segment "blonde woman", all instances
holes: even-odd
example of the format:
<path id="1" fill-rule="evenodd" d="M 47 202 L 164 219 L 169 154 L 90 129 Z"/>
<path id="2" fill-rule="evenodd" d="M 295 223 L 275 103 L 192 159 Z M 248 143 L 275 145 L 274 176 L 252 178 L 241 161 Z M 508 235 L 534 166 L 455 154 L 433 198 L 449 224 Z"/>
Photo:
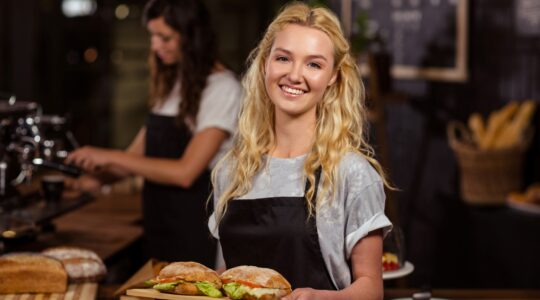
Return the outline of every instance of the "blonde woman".
<path id="1" fill-rule="evenodd" d="M 327 9 L 310 7 L 301 3 L 294 3 L 284 8 L 270 25 L 258 46 L 251 54 L 249 68 L 243 80 L 246 93 L 239 121 L 239 129 L 233 148 L 218 165 L 213 174 L 215 211 L 208 224 L 214 236 L 220 240 L 226 267 L 241 265 L 254 265 L 276 269 L 287 278 L 295 289 L 286 299 L 382 299 L 383 291 L 381 258 L 383 237 L 392 225 L 384 213 L 384 175 L 364 137 L 365 125 L 364 90 L 358 74 L 358 70 L 336 16 Z"/>

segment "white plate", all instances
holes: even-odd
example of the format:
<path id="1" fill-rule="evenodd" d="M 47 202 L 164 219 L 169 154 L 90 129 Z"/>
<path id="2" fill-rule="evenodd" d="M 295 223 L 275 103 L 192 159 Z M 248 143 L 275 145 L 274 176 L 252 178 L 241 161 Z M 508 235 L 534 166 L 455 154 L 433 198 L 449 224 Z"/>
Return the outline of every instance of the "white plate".
<path id="1" fill-rule="evenodd" d="M 507 200 L 507 202 L 508 206 L 514 209 L 533 214 L 539 214 L 540 216 L 540 205 L 531 203 L 513 200 L 510 196 Z"/>
<path id="2" fill-rule="evenodd" d="M 403 267 L 399 269 L 391 271 L 387 271 L 383 272 L 383 280 L 395 279 L 398 278 L 403 277 L 413 272 L 414 270 L 414 266 L 411 262 L 406 261 Z"/>

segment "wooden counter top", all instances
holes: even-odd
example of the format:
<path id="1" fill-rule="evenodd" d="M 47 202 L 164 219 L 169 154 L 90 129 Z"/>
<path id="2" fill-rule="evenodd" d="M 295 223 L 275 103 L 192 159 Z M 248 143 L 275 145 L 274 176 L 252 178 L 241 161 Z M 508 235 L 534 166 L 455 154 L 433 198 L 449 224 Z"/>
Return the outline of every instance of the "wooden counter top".
<path id="1" fill-rule="evenodd" d="M 87 248 L 94 251 L 105 261 L 128 247 L 140 238 L 143 232 L 142 227 L 137 223 L 142 219 L 140 195 L 135 193 L 127 194 L 118 194 L 113 193 L 105 195 L 101 194 L 97 195 L 95 200 L 88 204 L 53 220 L 54 230 L 40 233 L 35 240 L 8 246 L 8 251 L 40 251 L 45 248 L 55 246 L 71 246 Z"/>
<path id="2" fill-rule="evenodd" d="M 432 291 L 432 297 L 451 299 L 457 300 L 464 299 L 478 299 L 507 300 L 525 300 L 540 299 L 540 290 L 529 290 L 507 289 L 436 289 Z M 400 289 L 386 288 L 384 299 L 389 300 L 398 298 L 411 297 L 412 294 L 419 291 L 418 289 Z M 100 285 L 98 289 L 98 299 L 114 299 L 114 293 L 119 287 L 119 285 Z"/>
<path id="3" fill-rule="evenodd" d="M 87 248 L 95 251 L 105 261 L 114 255 L 130 245 L 142 236 L 142 227 L 136 223 L 142 219 L 140 195 L 136 194 L 127 195 L 119 194 L 112 194 L 108 195 L 99 195 L 95 201 L 80 209 L 56 219 L 54 223 L 56 227 L 55 237 L 53 241 L 58 244 L 67 244 Z"/>

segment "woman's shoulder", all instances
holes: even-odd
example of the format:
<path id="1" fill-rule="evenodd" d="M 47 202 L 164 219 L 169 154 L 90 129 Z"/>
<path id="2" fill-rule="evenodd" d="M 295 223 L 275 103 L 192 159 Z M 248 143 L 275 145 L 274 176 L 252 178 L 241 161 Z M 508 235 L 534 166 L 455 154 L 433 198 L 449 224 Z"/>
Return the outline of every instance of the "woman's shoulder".
<path id="1" fill-rule="evenodd" d="M 350 151 L 345 153 L 340 161 L 339 166 L 340 170 L 354 170 L 363 169 L 371 167 L 370 163 L 369 162 L 364 155 L 363 155 L 359 152 L 354 151 Z"/>
<path id="2" fill-rule="evenodd" d="M 339 170 L 341 176 L 345 177 L 346 180 L 350 179 L 357 183 L 361 183 L 363 185 L 368 185 L 375 182 L 379 182 L 382 180 L 379 174 L 371 164 L 366 157 L 359 152 L 354 151 L 350 151 L 345 154 L 342 158 L 338 166 Z"/>
<path id="3" fill-rule="evenodd" d="M 236 160 L 232 159 L 232 155 L 224 155 L 216 164 L 213 170 L 218 178 L 226 178 L 230 176 L 231 170 L 234 166 Z"/>
<path id="4" fill-rule="evenodd" d="M 211 86 L 219 86 L 226 87 L 224 86 L 236 87 L 240 88 L 240 83 L 235 73 L 231 72 L 233 71 L 227 69 L 223 69 L 212 73 L 208 76 L 208 85 Z"/>

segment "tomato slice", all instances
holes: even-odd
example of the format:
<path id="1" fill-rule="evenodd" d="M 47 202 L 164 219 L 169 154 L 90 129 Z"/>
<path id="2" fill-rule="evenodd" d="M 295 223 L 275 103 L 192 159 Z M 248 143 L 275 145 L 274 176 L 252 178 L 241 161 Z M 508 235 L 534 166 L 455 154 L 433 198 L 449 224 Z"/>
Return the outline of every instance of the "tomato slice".
<path id="1" fill-rule="evenodd" d="M 178 281 L 180 281 L 182 280 L 176 277 L 170 277 L 168 278 L 164 278 L 156 280 L 160 283 L 166 283 Z"/>
<path id="2" fill-rule="evenodd" d="M 222 282 L 225 283 L 229 283 L 234 282 L 247 286 L 251 288 L 263 288 L 263 286 L 258 284 L 252 283 L 247 281 L 236 279 L 238 280 L 227 279 L 223 279 Z"/>

